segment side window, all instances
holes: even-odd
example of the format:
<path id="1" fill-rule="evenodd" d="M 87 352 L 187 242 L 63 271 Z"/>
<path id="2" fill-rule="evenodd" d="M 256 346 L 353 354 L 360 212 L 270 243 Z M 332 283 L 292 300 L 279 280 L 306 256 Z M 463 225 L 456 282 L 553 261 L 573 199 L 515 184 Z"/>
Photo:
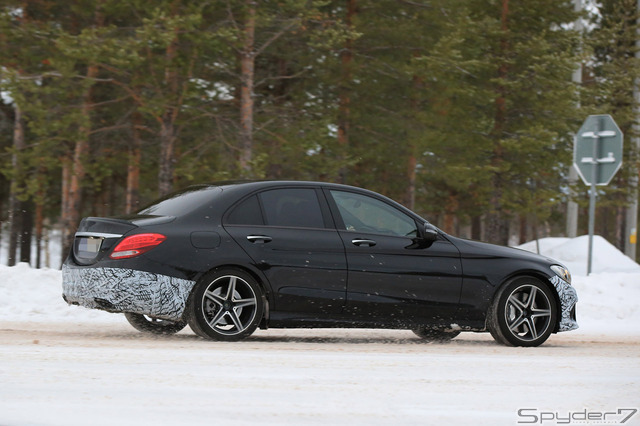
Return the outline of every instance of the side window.
<path id="1" fill-rule="evenodd" d="M 264 225 L 264 222 L 260 208 L 257 196 L 253 195 L 240 203 L 234 208 L 227 218 L 227 223 L 234 225 Z"/>
<path id="2" fill-rule="evenodd" d="M 393 207 L 377 199 L 355 193 L 331 190 L 331 194 L 337 206 L 344 223 L 347 231 L 375 233 L 397 236 L 417 236 L 417 229 L 415 221 L 410 217 Z"/>
<path id="3" fill-rule="evenodd" d="M 271 226 L 324 228 L 324 222 L 316 192 L 314 189 L 278 189 L 265 191 L 259 195 L 264 209 L 266 225 Z"/>

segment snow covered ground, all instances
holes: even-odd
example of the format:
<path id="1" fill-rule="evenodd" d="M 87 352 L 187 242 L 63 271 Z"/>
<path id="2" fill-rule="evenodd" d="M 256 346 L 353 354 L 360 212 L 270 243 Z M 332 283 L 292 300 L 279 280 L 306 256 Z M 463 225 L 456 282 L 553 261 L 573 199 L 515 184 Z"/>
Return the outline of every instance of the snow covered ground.
<path id="1" fill-rule="evenodd" d="M 422 344 L 408 331 L 262 330 L 245 341 L 234 343 L 207 342 L 187 332 L 164 338 L 147 337 L 128 327 L 111 324 L 6 324 L 0 335 L 0 425 L 255 425 L 512 425 L 532 418 L 518 417 L 518 409 L 531 409 L 527 413 L 601 412 L 638 407 L 640 361 L 638 339 L 578 338 L 567 333 L 555 337 L 539 348 L 509 348 L 497 345 L 485 334 L 467 334 L 446 345 Z M 640 424 L 638 415 L 627 424 Z"/>
<path id="2" fill-rule="evenodd" d="M 50 269 L 34 270 L 23 264 L 10 268 L 0 265 L 0 425 L 99 425 L 250 424 L 458 424 L 519 424 L 538 418 L 535 424 L 562 424 L 558 417 L 585 412 L 595 414 L 640 406 L 640 267 L 599 237 L 595 240 L 594 274 L 586 278 L 586 238 L 541 240 L 542 254 L 555 258 L 571 267 L 579 297 L 577 312 L 580 330 L 554 335 L 540 348 L 509 348 L 496 345 L 487 334 L 464 333 L 449 344 L 422 344 L 411 332 L 387 330 L 260 330 L 242 343 L 204 342 L 187 329 L 172 337 L 153 337 L 136 332 L 121 316 L 67 305 L 61 300 L 60 271 Z M 640 412 L 623 424 L 640 424 Z M 518 409 L 528 409 L 528 417 L 518 416 Z M 522 247 L 535 252 L 535 242 Z"/>

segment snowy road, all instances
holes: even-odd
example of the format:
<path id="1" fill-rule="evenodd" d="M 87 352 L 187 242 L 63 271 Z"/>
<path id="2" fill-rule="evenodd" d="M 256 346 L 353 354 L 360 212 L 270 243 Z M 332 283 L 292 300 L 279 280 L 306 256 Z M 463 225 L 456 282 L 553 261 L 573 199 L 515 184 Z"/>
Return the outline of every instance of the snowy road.
<path id="1" fill-rule="evenodd" d="M 130 425 L 223 424 L 347 424 L 351 425 L 424 424 L 460 424 L 513 425 L 556 411 L 561 417 L 573 413 L 593 413 L 640 407 L 640 344 L 638 336 L 607 336 L 577 332 L 556 334 L 541 348 L 509 348 L 496 345 L 487 334 L 463 334 L 449 344 L 423 344 L 409 332 L 358 330 L 262 330 L 240 343 L 205 342 L 187 330 L 171 337 L 151 337 L 137 332 L 123 322 L 91 323 L 0 322 L 0 425 L 56 425 L 117 424 Z M 640 412 L 624 424 L 640 424 Z M 528 417 L 518 417 L 518 409 L 528 408 Z M 545 420 L 544 425 L 559 423 Z"/>

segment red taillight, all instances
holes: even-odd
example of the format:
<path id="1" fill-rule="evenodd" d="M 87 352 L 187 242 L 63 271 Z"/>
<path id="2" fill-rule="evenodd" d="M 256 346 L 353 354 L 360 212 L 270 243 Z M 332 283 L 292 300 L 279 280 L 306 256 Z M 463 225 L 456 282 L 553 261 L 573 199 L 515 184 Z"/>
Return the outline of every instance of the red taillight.
<path id="1" fill-rule="evenodd" d="M 122 259 L 135 257 L 150 250 L 163 242 L 166 238 L 164 235 L 155 233 L 146 233 L 144 234 L 138 234 L 127 237 L 116 246 L 110 256 L 111 259 Z"/>

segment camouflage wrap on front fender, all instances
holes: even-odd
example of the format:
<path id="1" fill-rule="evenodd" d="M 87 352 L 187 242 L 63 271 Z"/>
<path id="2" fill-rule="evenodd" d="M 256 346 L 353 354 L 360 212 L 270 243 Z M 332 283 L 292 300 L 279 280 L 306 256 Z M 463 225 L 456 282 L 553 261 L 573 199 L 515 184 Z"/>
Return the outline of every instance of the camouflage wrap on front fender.
<path id="1" fill-rule="evenodd" d="M 561 316 L 558 329 L 559 332 L 573 330 L 579 328 L 575 316 L 575 306 L 578 300 L 577 292 L 569 283 L 554 275 L 550 280 L 556 290 L 557 294 L 558 294 L 561 306 Z"/>
<path id="2" fill-rule="evenodd" d="M 131 269 L 115 268 L 75 268 L 63 265 L 62 273 L 63 279 L 63 296 L 68 303 L 78 304 L 87 308 L 102 309 L 114 312 L 131 312 L 169 320 L 181 320 L 186 306 L 187 300 L 195 282 L 174 277 Z M 111 305 L 105 308 L 105 302 Z"/>

